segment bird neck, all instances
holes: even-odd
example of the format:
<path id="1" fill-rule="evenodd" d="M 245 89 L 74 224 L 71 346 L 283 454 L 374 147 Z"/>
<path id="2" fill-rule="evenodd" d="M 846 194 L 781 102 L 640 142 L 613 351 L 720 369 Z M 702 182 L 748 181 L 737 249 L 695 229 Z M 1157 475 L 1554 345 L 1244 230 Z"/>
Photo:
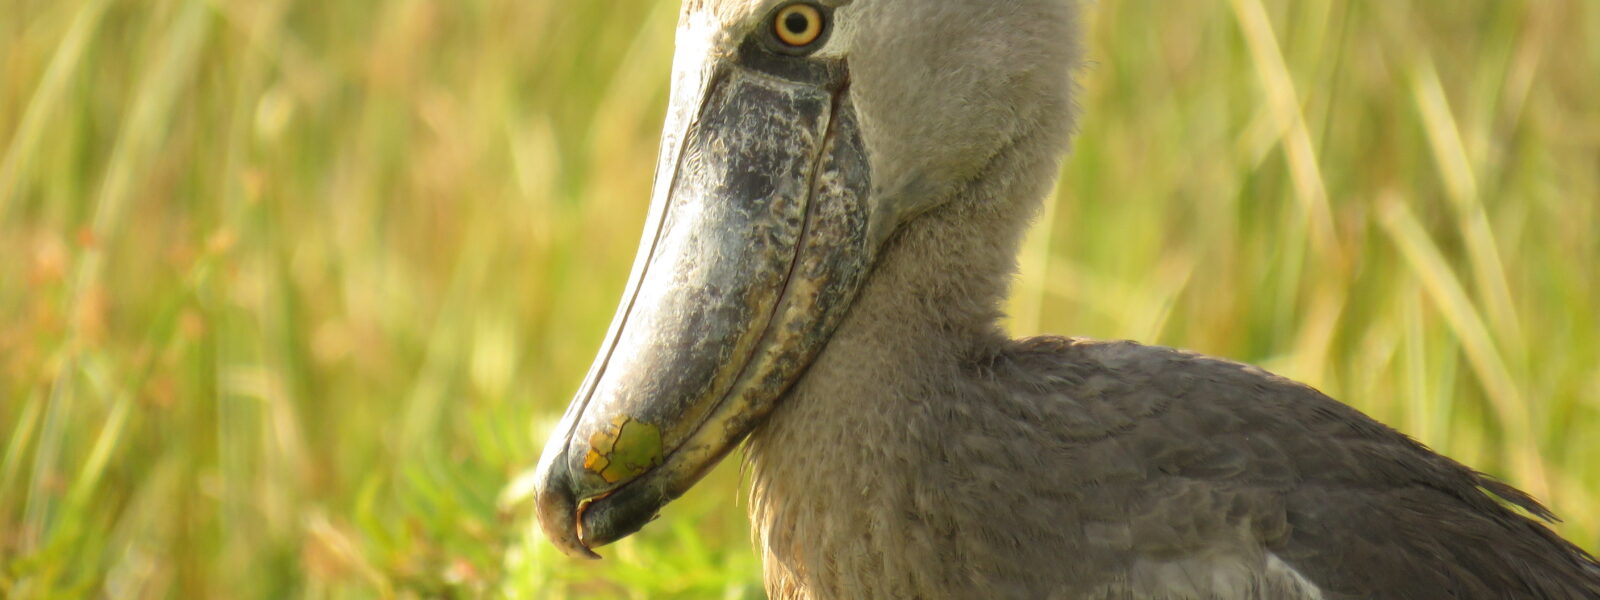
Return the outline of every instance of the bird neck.
<path id="1" fill-rule="evenodd" d="M 1002 303 L 1015 270 L 1015 257 L 1027 225 L 1057 168 L 1054 152 L 1030 156 L 1013 154 L 996 160 L 990 172 L 947 201 L 907 223 L 886 243 L 849 312 L 822 352 L 761 427 L 750 435 L 747 453 L 753 485 L 750 508 L 759 548 L 764 553 L 769 590 L 775 598 L 802 596 L 798 590 L 832 586 L 839 597 L 876 589 L 885 597 L 917 596 L 916 589 L 863 588 L 871 582 L 895 581 L 896 565 L 912 559 L 901 536 L 884 524 L 883 511 L 918 493 L 913 469 L 933 430 L 921 425 L 930 412 L 963 399 L 971 366 L 994 356 L 1009 342 L 999 324 Z M 810 590 L 816 597 L 833 597 L 828 590 Z"/>

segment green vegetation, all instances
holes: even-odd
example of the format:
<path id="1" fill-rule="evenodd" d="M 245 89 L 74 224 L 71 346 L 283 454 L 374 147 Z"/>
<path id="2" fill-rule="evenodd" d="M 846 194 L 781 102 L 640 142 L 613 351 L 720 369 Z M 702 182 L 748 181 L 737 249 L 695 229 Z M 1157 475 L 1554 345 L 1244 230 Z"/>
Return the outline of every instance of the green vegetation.
<path id="1" fill-rule="evenodd" d="M 628 270 L 643 216 L 664 98 L 677 2 L 166 0 L 0 0 L 0 597 L 345 597 L 503 594 L 516 597 L 749 598 L 762 596 L 732 460 L 640 535 L 605 550 L 608 560 L 584 565 L 561 556 L 532 529 L 514 484 L 588 367 Z M 1082 76 L 1085 119 L 1063 184 L 1025 255 L 1013 312 L 1017 331 L 1136 338 L 1251 361 L 1315 385 L 1451 455 L 1536 493 L 1569 519 L 1559 530 L 1592 550 L 1600 543 L 1600 176 L 1600 4 L 1586 0 L 1233 0 L 1218 3 L 1130 0 L 1090 5 L 1091 64 Z"/>

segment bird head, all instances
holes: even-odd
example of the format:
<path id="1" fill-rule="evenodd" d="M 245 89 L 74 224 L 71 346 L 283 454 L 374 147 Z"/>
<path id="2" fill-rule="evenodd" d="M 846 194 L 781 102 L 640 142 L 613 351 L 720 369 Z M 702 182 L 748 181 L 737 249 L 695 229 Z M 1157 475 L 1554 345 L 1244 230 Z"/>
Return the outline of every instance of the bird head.
<path id="1" fill-rule="evenodd" d="M 843 319 L 887 239 L 920 214 L 958 197 L 961 188 L 988 176 L 995 157 L 1028 139 L 1029 151 L 1056 155 L 1065 147 L 1070 111 L 1070 70 L 1075 63 L 1074 0 L 685 0 L 679 22 L 669 104 L 646 225 L 633 272 L 607 336 L 585 381 L 549 440 L 534 476 L 538 518 L 550 540 L 569 554 L 594 558 L 593 549 L 638 531 L 667 503 L 684 493 L 759 424 L 802 375 Z"/>

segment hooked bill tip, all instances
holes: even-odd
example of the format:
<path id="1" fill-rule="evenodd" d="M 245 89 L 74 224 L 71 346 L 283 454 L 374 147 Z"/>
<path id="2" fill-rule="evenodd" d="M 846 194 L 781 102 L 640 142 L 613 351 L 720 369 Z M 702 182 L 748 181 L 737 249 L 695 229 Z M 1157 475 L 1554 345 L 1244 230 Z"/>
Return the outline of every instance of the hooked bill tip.
<path id="1" fill-rule="evenodd" d="M 535 493 L 537 518 L 545 534 L 555 546 L 569 556 L 593 560 L 602 558 L 583 543 L 580 536 L 578 508 L 570 478 L 563 467 L 555 467 L 546 472 Z"/>

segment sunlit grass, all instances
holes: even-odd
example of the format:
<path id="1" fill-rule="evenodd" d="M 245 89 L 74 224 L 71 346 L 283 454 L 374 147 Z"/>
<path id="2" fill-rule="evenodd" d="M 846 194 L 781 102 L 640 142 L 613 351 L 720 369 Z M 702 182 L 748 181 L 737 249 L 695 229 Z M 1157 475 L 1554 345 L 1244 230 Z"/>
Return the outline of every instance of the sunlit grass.
<path id="1" fill-rule="evenodd" d="M 586 369 L 624 281 L 641 225 L 664 99 L 676 2 L 165 0 L 0 0 L 0 597 L 316 597 L 506 593 L 518 597 L 759 598 L 759 562 L 750 552 L 736 467 L 727 465 L 600 563 L 574 563 L 529 532 L 525 513 L 501 490 L 536 458 L 542 439 Z M 1059 194 L 1025 256 L 1012 309 L 1015 330 L 1141 339 L 1246 360 L 1314 384 L 1446 453 L 1536 493 L 1568 519 L 1559 530 L 1592 550 L 1600 540 L 1600 184 L 1600 5 L 1580 0 L 1465 0 L 1457 3 L 1254 0 L 1202 3 L 1133 0 L 1093 4 L 1081 130 Z"/>

